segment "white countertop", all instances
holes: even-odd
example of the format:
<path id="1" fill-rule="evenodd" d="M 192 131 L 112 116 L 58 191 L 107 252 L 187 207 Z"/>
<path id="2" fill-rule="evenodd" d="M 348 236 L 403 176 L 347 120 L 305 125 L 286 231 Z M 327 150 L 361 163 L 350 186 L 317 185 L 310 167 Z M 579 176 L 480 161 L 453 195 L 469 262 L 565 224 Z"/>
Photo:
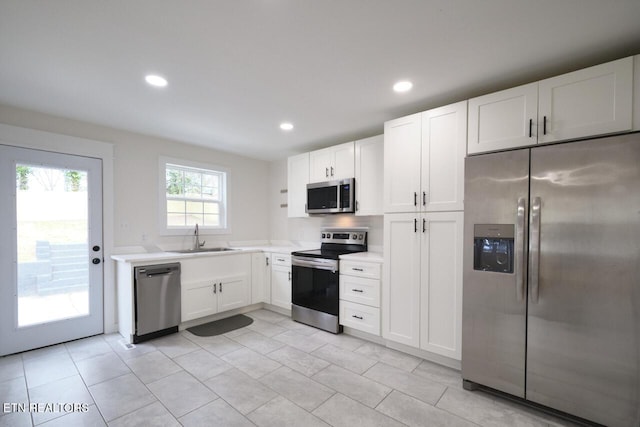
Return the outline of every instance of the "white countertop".
<path id="1" fill-rule="evenodd" d="M 383 261 L 383 254 L 379 252 L 374 252 L 371 251 L 367 252 L 361 252 L 349 254 L 340 255 L 340 260 L 359 261 L 373 262 L 382 263 Z"/>
<path id="2" fill-rule="evenodd" d="M 167 251 L 120 254 L 112 255 L 111 259 L 121 262 L 133 263 L 140 262 L 149 262 L 172 261 L 189 258 L 213 256 L 226 256 L 241 253 L 263 252 L 278 253 L 289 253 L 300 250 L 314 249 L 318 246 L 280 246 L 266 245 L 264 246 L 235 246 L 233 251 L 209 252 L 182 253 Z"/>

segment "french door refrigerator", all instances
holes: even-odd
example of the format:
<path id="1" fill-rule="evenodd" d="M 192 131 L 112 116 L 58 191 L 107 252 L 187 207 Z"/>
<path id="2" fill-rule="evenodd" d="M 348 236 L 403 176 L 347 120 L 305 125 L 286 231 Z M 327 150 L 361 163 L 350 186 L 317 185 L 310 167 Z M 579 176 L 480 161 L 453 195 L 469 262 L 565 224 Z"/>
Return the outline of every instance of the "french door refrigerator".
<path id="1" fill-rule="evenodd" d="M 578 417 L 609 426 L 640 426 L 640 133 L 467 157 L 465 167 L 465 203 L 462 374 L 466 390 L 486 386 Z"/>

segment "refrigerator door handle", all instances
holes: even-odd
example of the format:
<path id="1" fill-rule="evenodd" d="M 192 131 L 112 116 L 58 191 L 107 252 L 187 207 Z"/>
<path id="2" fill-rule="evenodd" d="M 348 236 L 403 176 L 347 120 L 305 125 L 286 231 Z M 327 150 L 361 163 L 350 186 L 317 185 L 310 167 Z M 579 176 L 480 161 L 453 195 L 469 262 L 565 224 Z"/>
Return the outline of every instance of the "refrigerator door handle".
<path id="1" fill-rule="evenodd" d="M 526 203 L 525 198 L 519 198 L 517 205 L 516 238 L 516 255 L 515 259 L 516 263 L 516 293 L 517 301 L 522 301 L 524 298 L 525 280 L 524 273 L 525 269 L 524 248 L 524 236 Z"/>
<path id="2" fill-rule="evenodd" d="M 531 237 L 530 254 L 531 256 L 529 268 L 529 272 L 530 298 L 533 303 L 537 303 L 539 294 L 539 268 L 540 246 L 540 225 L 541 203 L 541 197 L 535 197 L 531 209 Z"/>

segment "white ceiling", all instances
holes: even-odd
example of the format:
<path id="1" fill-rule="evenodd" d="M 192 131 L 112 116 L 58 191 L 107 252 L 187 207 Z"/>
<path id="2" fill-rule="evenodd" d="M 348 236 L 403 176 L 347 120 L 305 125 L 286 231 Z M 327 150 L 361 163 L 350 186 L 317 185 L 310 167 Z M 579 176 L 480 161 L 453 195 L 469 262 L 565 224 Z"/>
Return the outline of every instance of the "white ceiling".
<path id="1" fill-rule="evenodd" d="M 384 121 L 448 103 L 640 52 L 640 0 L 183 0 L 56 0 L 0 0 L 0 103 L 79 120 L 229 151 L 267 160 L 278 159 L 292 153 L 382 133 Z M 144 75 L 151 72 L 165 75 L 170 85 L 160 90 L 144 84 Z M 391 85 L 400 78 L 413 80 L 414 90 L 402 95 L 392 92 Z M 292 132 L 282 132 L 278 126 L 285 119 L 296 126 Z"/>

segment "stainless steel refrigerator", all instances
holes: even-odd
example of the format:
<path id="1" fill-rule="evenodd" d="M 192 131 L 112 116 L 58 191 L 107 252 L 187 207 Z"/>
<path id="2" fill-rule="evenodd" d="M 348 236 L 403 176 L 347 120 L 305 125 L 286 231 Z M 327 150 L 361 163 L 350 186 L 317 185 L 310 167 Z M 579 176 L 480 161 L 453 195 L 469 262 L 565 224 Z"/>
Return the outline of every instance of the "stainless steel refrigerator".
<path id="1" fill-rule="evenodd" d="M 465 203 L 462 371 L 465 389 L 473 389 L 482 385 L 579 417 L 608 426 L 640 426 L 640 133 L 467 157 L 465 167 Z"/>

